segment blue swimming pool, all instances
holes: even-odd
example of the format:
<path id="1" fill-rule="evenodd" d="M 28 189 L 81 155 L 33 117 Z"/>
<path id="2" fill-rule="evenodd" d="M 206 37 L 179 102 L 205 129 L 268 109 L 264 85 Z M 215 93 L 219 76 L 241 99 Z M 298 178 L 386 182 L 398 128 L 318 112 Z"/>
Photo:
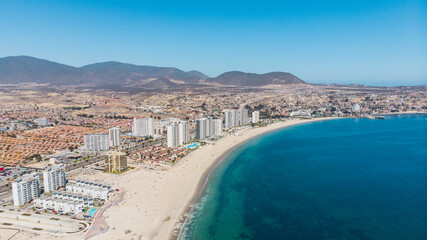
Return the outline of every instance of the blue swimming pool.
<path id="1" fill-rule="evenodd" d="M 187 149 L 191 148 L 196 147 L 200 144 L 198 143 L 194 143 L 186 146 Z"/>
<path id="2" fill-rule="evenodd" d="M 93 216 L 96 211 L 96 209 L 94 208 L 90 210 L 89 209 L 88 214 L 91 216 L 89 217 L 93 217 Z"/>

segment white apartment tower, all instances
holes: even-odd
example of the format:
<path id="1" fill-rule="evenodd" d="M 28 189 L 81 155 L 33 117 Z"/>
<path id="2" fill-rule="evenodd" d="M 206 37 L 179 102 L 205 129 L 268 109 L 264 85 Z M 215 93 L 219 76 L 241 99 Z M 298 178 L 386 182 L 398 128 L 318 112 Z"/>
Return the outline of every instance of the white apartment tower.
<path id="1" fill-rule="evenodd" d="M 121 143 L 121 132 L 119 127 L 114 127 L 109 129 L 109 135 L 110 147 L 115 147 L 120 145 Z"/>
<path id="2" fill-rule="evenodd" d="M 110 144 L 109 135 L 107 134 L 92 134 L 88 135 L 85 135 L 84 138 L 84 142 L 86 150 L 87 151 L 102 151 L 107 150 L 110 148 Z"/>
<path id="3" fill-rule="evenodd" d="M 190 141 L 189 126 L 188 122 L 184 121 L 178 125 L 178 145 L 182 145 L 186 144 Z"/>
<path id="4" fill-rule="evenodd" d="M 212 117 L 207 117 L 206 120 L 207 118 L 207 122 L 206 127 L 207 125 L 206 132 L 206 136 L 208 137 L 213 136 L 214 132 L 213 119 Z"/>
<path id="5" fill-rule="evenodd" d="M 185 144 L 189 142 L 190 138 L 189 133 L 189 127 L 188 122 L 184 121 L 178 124 L 173 124 L 167 127 L 167 146 L 170 147 L 177 147 Z"/>
<path id="6" fill-rule="evenodd" d="M 229 128 L 236 127 L 248 124 L 248 110 L 246 109 L 240 109 L 236 110 L 228 110 L 224 111 L 225 119 L 225 128 Z"/>
<path id="7" fill-rule="evenodd" d="M 212 133 L 216 136 L 218 136 L 222 135 L 223 131 L 223 120 L 221 119 L 214 119 L 213 121 L 213 125 L 214 133 Z"/>
<path id="8" fill-rule="evenodd" d="M 235 111 L 231 110 L 228 110 L 224 112 L 225 118 L 225 128 L 231 128 L 235 126 L 234 119 L 234 117 Z"/>
<path id="9" fill-rule="evenodd" d="M 167 132 L 167 146 L 170 147 L 178 147 L 179 145 L 179 128 L 178 124 L 173 124 L 169 126 L 168 125 Z"/>
<path id="10" fill-rule="evenodd" d="M 61 187 L 65 187 L 66 183 L 65 170 L 65 166 L 62 164 L 57 164 L 46 169 L 43 173 L 44 188 L 45 192 L 50 192 L 55 191 L 59 188 Z"/>
<path id="11" fill-rule="evenodd" d="M 196 138 L 199 139 L 204 139 L 209 136 L 206 135 L 207 131 L 207 125 L 208 121 L 207 118 L 201 118 L 196 120 Z"/>
<path id="12" fill-rule="evenodd" d="M 259 121 L 259 116 L 260 112 L 259 111 L 256 111 L 252 112 L 252 123 L 258 123 Z"/>
<path id="13" fill-rule="evenodd" d="M 27 203 L 40 196 L 39 177 L 37 173 L 33 173 L 35 174 L 28 174 L 16 179 L 12 182 L 12 186 L 13 200 L 15 206 L 19 206 Z"/>
<path id="14" fill-rule="evenodd" d="M 135 136 L 145 137 L 146 136 L 154 136 L 154 119 L 152 118 L 134 118 L 133 126 L 132 130 L 132 134 Z"/>

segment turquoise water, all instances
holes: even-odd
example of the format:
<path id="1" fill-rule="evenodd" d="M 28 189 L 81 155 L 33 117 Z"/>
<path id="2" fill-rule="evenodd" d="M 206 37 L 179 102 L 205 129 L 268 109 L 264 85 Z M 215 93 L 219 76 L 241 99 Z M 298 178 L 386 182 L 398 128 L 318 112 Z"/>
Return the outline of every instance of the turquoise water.
<path id="1" fill-rule="evenodd" d="M 96 209 L 92 209 L 88 211 L 88 212 L 91 218 L 93 216 L 96 211 Z"/>
<path id="2" fill-rule="evenodd" d="M 205 194 L 199 201 L 182 234 L 181 239 L 364 239 L 427 239 L 427 115 L 401 115 L 399 116 L 387 116 L 385 120 L 351 119 L 331 120 L 300 125 L 270 133 L 251 141 L 234 151 L 213 174 Z"/>
<path id="3" fill-rule="evenodd" d="M 196 147 L 200 144 L 198 143 L 194 143 L 186 146 L 187 149 L 191 148 Z"/>

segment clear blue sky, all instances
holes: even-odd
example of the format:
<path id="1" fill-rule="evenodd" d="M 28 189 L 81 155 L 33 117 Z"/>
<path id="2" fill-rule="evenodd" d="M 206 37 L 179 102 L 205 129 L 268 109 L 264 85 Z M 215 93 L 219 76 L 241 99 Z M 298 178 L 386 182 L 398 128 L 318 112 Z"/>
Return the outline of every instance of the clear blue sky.
<path id="1" fill-rule="evenodd" d="M 0 2 L 0 57 L 15 55 L 27 55 L 77 66 L 98 62 L 113 60 L 141 65 L 172 66 L 185 70 L 199 70 L 211 76 L 216 76 L 226 71 L 237 70 L 260 73 L 275 71 L 291 72 L 306 81 L 314 83 L 361 83 L 375 85 L 404 85 L 427 84 L 427 0 L 411 1 L 378 0 L 294 1 L 225 1 L 219 0 L 199 1 L 165 1 L 155 0 L 147 1 L 107 0 L 91 1 L 87 0 L 53 1 L 11 0 Z"/>

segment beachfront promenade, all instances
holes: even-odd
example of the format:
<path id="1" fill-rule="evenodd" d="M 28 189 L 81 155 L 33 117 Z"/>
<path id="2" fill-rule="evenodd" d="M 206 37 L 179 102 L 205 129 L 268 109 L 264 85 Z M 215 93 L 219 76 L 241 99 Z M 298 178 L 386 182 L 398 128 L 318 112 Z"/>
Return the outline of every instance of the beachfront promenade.
<path id="1" fill-rule="evenodd" d="M 123 200 L 123 195 L 124 197 L 125 192 L 120 192 L 110 201 L 107 204 L 97 211 L 92 223 L 88 230 L 85 234 L 83 238 L 85 240 L 89 239 L 99 234 L 101 234 L 107 231 L 108 231 L 109 227 L 108 223 L 106 222 L 104 217 L 103 215 L 106 210 L 110 207 L 119 203 Z"/>

